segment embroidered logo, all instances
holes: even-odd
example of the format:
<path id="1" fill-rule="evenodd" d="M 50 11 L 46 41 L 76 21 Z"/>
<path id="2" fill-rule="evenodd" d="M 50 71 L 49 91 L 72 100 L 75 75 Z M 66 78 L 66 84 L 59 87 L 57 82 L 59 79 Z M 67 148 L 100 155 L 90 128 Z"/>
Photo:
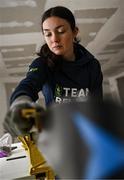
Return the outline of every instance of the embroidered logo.
<path id="1" fill-rule="evenodd" d="M 84 88 L 79 89 L 75 88 L 63 87 L 57 84 L 55 90 L 55 102 L 59 103 L 69 101 L 71 101 L 72 98 L 76 98 L 77 100 L 86 101 L 88 97 L 89 93 L 89 89 L 88 88 L 82 89 Z"/>
<path id="2" fill-rule="evenodd" d="M 29 69 L 29 72 L 34 72 L 38 70 L 38 68 L 33 68 Z"/>
<path id="3" fill-rule="evenodd" d="M 62 95 L 62 87 L 57 84 L 55 90 L 55 96 L 58 97 L 56 96 L 61 97 Z"/>

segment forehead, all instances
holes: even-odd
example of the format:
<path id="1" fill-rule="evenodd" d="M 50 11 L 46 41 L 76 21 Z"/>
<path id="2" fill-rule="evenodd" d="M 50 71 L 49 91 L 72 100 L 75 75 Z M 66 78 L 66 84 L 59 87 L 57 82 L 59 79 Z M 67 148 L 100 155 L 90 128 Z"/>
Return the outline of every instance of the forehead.
<path id="1" fill-rule="evenodd" d="M 55 29 L 55 28 L 60 26 L 61 28 L 61 26 L 65 27 L 69 27 L 71 25 L 68 23 L 69 22 L 64 19 L 58 17 L 52 16 L 54 17 L 50 17 L 46 19 L 43 23 L 43 30 L 46 29 L 50 30 Z"/>

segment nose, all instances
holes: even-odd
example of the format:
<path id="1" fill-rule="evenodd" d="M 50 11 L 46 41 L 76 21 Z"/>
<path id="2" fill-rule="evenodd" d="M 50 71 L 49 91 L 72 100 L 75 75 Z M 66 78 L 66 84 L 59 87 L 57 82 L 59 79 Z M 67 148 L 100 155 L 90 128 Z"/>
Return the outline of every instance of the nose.
<path id="1" fill-rule="evenodd" d="M 59 42 L 59 37 L 57 33 L 53 33 L 52 36 L 51 40 L 53 41 L 51 42 Z"/>

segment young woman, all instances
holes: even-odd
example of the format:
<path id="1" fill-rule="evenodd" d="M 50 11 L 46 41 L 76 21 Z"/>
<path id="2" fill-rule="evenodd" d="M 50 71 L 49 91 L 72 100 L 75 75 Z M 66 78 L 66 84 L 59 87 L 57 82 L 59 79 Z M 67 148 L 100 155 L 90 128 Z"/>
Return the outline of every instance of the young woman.
<path id="1" fill-rule="evenodd" d="M 10 102 L 11 106 L 11 109 L 22 103 L 33 101 L 34 103 L 38 98 L 38 92 L 42 91 L 44 95 L 45 99 L 46 105 L 48 105 L 52 102 L 61 103 L 66 101 L 70 101 L 72 98 L 84 101 L 88 99 L 88 97 L 93 97 L 100 100 L 102 99 L 102 82 L 103 78 L 100 65 L 93 55 L 81 45 L 77 39 L 78 31 L 78 27 L 77 29 L 74 16 L 68 8 L 61 6 L 57 6 L 51 8 L 44 12 L 41 23 L 41 27 L 44 38 L 46 43 L 41 47 L 38 57 L 34 60 L 30 66 L 25 79 L 22 80 L 12 94 Z"/>

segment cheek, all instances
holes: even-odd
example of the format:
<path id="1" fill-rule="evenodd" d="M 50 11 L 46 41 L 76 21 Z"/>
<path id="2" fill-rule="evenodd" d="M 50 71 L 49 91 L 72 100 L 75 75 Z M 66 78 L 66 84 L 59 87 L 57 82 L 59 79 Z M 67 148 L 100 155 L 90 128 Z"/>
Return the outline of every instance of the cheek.
<path id="1" fill-rule="evenodd" d="M 49 38 L 44 38 L 45 42 L 48 44 L 51 42 L 47 39 Z"/>
<path id="2" fill-rule="evenodd" d="M 49 41 L 46 37 L 45 40 L 45 41 L 49 48 L 50 49 L 51 49 L 51 45 L 50 40 Z"/>
<path id="3" fill-rule="evenodd" d="M 70 44 L 72 44 L 73 40 L 73 36 L 70 34 L 66 35 L 63 39 L 63 43 L 64 41 L 65 45 Z"/>

